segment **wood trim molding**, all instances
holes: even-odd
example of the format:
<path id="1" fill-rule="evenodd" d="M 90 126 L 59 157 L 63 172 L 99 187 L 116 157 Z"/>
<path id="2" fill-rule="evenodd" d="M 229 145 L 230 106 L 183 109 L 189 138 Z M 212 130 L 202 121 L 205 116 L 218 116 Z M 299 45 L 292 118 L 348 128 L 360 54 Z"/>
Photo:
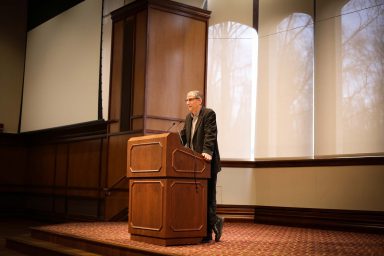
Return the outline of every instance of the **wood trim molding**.
<path id="1" fill-rule="evenodd" d="M 380 211 L 347 210 L 331 209 L 302 208 L 290 207 L 260 206 L 224 205 L 217 205 L 217 213 L 225 217 L 225 221 L 231 221 L 235 215 L 239 219 L 247 220 L 252 212 L 254 213 L 253 221 L 256 223 L 278 225 L 304 227 L 325 229 L 346 230 L 361 232 L 365 232 L 384 233 L 384 212 Z"/>
<path id="2" fill-rule="evenodd" d="M 122 19 L 128 15 L 134 14 L 141 10 L 146 9 L 149 7 L 154 8 L 163 9 L 161 10 L 171 11 L 175 12 L 180 15 L 187 15 L 191 17 L 198 18 L 205 20 L 210 17 L 211 11 L 202 9 L 177 2 L 165 0 L 139 0 L 131 3 L 120 8 L 116 10 L 111 13 L 112 17 L 112 20 L 116 21 Z"/>
<path id="3" fill-rule="evenodd" d="M 93 121 L 64 126 L 46 129 L 36 131 L 26 132 L 20 133 L 20 136 L 29 144 L 39 144 L 49 142 L 49 143 L 61 141 L 71 140 L 81 138 L 85 139 L 89 139 L 92 137 L 102 137 L 106 136 L 107 132 L 107 125 L 110 123 L 102 119 Z"/>
<path id="4" fill-rule="evenodd" d="M 24 141 L 19 134 L 5 133 L 0 133 L 0 146 L 24 146 Z"/>
<path id="5" fill-rule="evenodd" d="M 217 214 L 222 216 L 224 217 L 226 222 L 254 222 L 255 208 L 254 206 L 238 205 L 218 205 L 217 208 Z"/>
<path id="6" fill-rule="evenodd" d="M 255 206 L 255 222 L 257 223 L 276 224 L 301 226 L 334 229 L 359 231 L 366 232 L 377 232 L 384 233 L 384 212 L 374 211 L 349 210 L 329 209 L 299 208 L 285 207 Z"/>
<path id="7" fill-rule="evenodd" d="M 236 160 L 224 159 L 221 161 L 222 167 L 227 167 L 250 168 L 267 168 L 290 167 L 308 167 L 331 166 L 346 166 L 369 165 L 384 165 L 384 156 L 364 156 L 360 157 L 357 156 L 353 157 L 340 158 L 318 159 L 310 159 L 278 160 L 256 160 L 252 161 L 248 160 L 243 161 L 241 160 Z"/>

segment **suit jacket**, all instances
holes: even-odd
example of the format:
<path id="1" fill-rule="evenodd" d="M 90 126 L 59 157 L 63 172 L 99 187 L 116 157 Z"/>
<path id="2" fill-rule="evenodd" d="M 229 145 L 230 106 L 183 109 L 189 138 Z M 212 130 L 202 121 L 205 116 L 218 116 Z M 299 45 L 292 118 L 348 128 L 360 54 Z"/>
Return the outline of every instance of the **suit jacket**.
<path id="1" fill-rule="evenodd" d="M 212 156 L 211 165 L 211 171 L 216 173 L 221 170 L 220 157 L 218 146 L 217 137 L 217 132 L 216 115 L 213 110 L 208 108 L 203 107 L 200 111 L 198 121 L 197 121 L 193 138 L 190 138 L 192 126 L 192 117 L 190 113 L 186 116 L 184 128 L 181 132 L 181 137 L 183 141 L 183 145 L 185 145 L 190 148 L 192 142 L 194 151 L 201 153 L 207 153 Z"/>

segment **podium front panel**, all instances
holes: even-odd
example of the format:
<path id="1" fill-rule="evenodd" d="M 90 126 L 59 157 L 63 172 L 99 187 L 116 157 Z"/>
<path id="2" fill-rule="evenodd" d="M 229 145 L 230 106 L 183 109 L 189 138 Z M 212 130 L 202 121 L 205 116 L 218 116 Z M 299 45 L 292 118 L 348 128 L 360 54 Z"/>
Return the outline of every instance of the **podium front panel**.
<path id="1" fill-rule="evenodd" d="M 163 225 L 165 201 L 165 195 L 164 197 L 165 189 L 165 180 L 131 180 L 129 186 L 129 195 L 130 199 L 129 204 L 129 225 L 131 229 L 138 230 L 145 230 L 159 232 L 163 229 Z"/>
<path id="2" fill-rule="evenodd" d="M 160 173 L 162 166 L 163 153 L 164 145 L 159 141 L 154 141 L 152 142 L 146 142 L 138 144 L 134 144 L 130 147 L 129 156 L 131 160 L 129 168 L 130 168 L 130 172 L 139 174 L 144 173 Z"/>
<path id="3" fill-rule="evenodd" d="M 185 232 L 189 233 L 194 232 L 199 233 L 205 229 L 206 219 L 206 209 L 207 201 L 206 192 L 207 180 L 172 180 L 169 184 L 169 196 L 168 201 L 170 211 L 169 216 L 169 228 L 171 233 L 176 232 L 184 233 Z"/>
<path id="4" fill-rule="evenodd" d="M 207 180 L 203 179 L 194 180 L 186 179 L 131 179 L 129 185 L 130 194 L 129 197 L 129 232 L 133 235 L 150 238 L 156 238 L 165 240 L 169 239 L 173 241 L 177 238 L 201 238 L 206 235 L 207 211 Z"/>

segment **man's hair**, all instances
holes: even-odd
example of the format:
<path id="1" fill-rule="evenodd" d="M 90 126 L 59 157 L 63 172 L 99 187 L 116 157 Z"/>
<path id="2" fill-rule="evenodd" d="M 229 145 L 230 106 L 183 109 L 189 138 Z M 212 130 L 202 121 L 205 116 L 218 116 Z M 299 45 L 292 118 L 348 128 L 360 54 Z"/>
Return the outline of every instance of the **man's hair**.
<path id="1" fill-rule="evenodd" d="M 192 94 L 195 98 L 199 98 L 199 99 L 203 100 L 203 96 L 202 93 L 199 92 L 201 91 L 195 90 L 188 92 L 188 94 Z"/>

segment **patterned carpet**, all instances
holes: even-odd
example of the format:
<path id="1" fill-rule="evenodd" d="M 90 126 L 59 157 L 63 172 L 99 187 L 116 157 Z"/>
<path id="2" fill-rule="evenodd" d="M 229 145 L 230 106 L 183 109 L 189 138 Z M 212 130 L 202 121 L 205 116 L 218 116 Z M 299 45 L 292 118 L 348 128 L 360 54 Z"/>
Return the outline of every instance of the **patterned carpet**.
<path id="1" fill-rule="evenodd" d="M 207 244 L 203 244 L 183 246 L 174 246 L 164 247 L 130 240 L 127 223 L 117 222 L 99 222 L 95 223 L 74 223 L 44 226 L 37 228 L 42 230 L 71 235 L 88 239 L 110 243 L 125 247 L 144 248 L 149 251 L 160 252 L 170 255 L 207 255 L 211 256 L 216 255 L 256 255 L 301 256 L 308 255 L 312 256 L 329 255 L 336 256 L 340 255 L 351 256 L 379 256 L 384 255 L 384 235 L 310 229 L 256 224 L 250 223 L 240 223 L 228 222 L 224 224 L 223 234 L 220 242 L 212 242 Z"/>

